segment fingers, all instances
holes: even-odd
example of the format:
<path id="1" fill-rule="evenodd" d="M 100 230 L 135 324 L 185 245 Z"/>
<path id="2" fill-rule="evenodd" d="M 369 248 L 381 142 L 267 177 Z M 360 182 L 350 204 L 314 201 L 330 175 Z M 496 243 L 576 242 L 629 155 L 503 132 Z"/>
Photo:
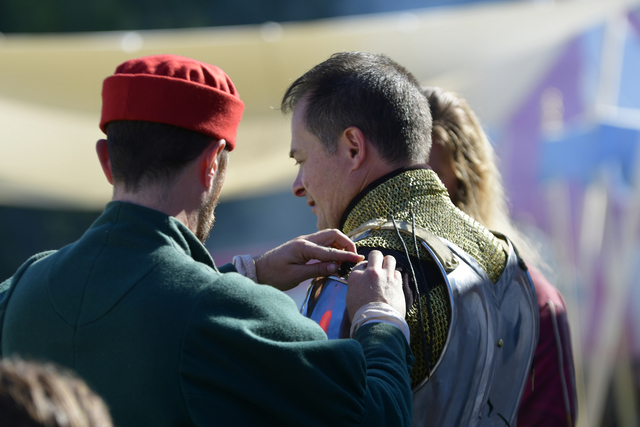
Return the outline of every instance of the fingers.
<path id="1" fill-rule="evenodd" d="M 306 246 L 305 251 L 304 258 L 308 260 L 315 259 L 320 261 L 340 263 L 341 262 L 347 262 L 356 263 L 361 261 L 365 258 L 357 253 L 349 252 L 344 250 L 321 246 L 312 243 Z"/>
<path id="2" fill-rule="evenodd" d="M 404 317 L 406 310 L 406 303 L 402 286 L 402 276 L 400 272 L 395 270 L 397 260 L 392 256 L 383 256 L 382 252 L 374 250 L 369 253 L 367 261 L 360 262 L 352 271 L 348 278 L 347 303 L 347 308 L 350 318 L 360 307 L 373 302 L 381 302 L 390 305 Z"/>
<path id="3" fill-rule="evenodd" d="M 331 275 L 337 272 L 339 268 L 338 264 L 331 262 L 321 262 L 313 264 L 306 265 L 310 270 L 308 274 L 310 279 L 311 278 L 326 276 Z"/>
<path id="4" fill-rule="evenodd" d="M 388 255 L 383 258 L 382 264 L 382 268 L 387 270 L 390 271 L 395 271 L 396 265 L 396 260 L 393 256 L 389 255 Z"/>
<path id="5" fill-rule="evenodd" d="M 322 246 L 330 246 L 336 248 L 342 249 L 346 251 L 356 253 L 356 246 L 347 236 L 338 230 L 334 229 L 327 229 L 303 237 L 307 240 Z"/>
<path id="6" fill-rule="evenodd" d="M 393 256 L 389 255 L 384 256 L 379 250 L 374 250 L 369 253 L 368 260 L 369 264 L 373 267 L 378 267 L 386 270 L 389 272 L 394 271 L 396 266 L 396 260 Z"/>
<path id="7" fill-rule="evenodd" d="M 368 262 L 370 267 L 377 268 L 382 266 L 383 259 L 383 256 L 381 252 L 376 250 L 374 250 L 369 253 L 368 258 Z"/>
<path id="8" fill-rule="evenodd" d="M 380 251 L 374 250 L 368 254 L 368 259 L 357 264 L 352 270 L 358 269 L 359 270 L 364 270 L 368 268 L 374 269 L 379 268 L 386 270 L 386 273 L 391 277 L 396 278 L 396 276 L 401 277 L 400 272 L 395 270 L 396 266 L 396 260 L 393 256 L 389 255 L 384 256 Z"/>
<path id="9" fill-rule="evenodd" d="M 255 262 L 257 278 L 260 283 L 268 284 L 282 290 L 289 289 L 302 281 L 315 277 L 331 275 L 339 271 L 339 264 L 345 262 L 356 264 L 365 258 L 356 253 L 355 245 L 343 234 L 337 230 L 325 230 L 320 232 L 294 239 L 260 256 L 255 258 Z M 314 259 L 321 262 L 314 264 L 307 264 Z"/>
<path id="10" fill-rule="evenodd" d="M 310 264 L 301 265 L 296 268 L 296 276 L 297 282 L 295 283 L 300 283 L 304 281 L 309 279 L 313 279 L 319 277 L 329 276 L 334 274 L 338 272 L 339 268 L 339 264 L 332 262 L 318 262 Z"/>
<path id="11" fill-rule="evenodd" d="M 368 266 L 368 261 L 366 260 L 359 262 L 357 265 L 352 268 L 352 272 L 356 270 L 365 270 Z"/>

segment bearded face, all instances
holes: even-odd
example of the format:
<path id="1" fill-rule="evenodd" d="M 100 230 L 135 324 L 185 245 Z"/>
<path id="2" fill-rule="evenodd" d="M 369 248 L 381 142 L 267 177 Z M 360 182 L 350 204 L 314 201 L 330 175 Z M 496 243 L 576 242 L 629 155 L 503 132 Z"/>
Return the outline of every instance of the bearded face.
<path id="1" fill-rule="evenodd" d="M 214 209 L 217 205 L 222 187 L 224 182 L 228 160 L 228 151 L 223 150 L 219 159 L 219 166 L 215 176 L 213 186 L 208 196 L 201 203 L 198 213 L 196 233 L 194 234 L 204 245 L 209 235 L 215 221 Z"/>

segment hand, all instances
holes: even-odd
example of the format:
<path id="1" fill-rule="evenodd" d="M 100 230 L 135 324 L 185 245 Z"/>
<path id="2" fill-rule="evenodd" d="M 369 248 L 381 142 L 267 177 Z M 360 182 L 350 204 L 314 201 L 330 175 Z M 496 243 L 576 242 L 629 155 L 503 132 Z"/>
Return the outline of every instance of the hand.
<path id="1" fill-rule="evenodd" d="M 348 280 L 347 297 L 347 309 L 351 320 L 360 307 L 371 302 L 382 302 L 388 304 L 400 313 L 403 318 L 406 314 L 406 304 L 403 290 L 401 273 L 395 269 L 396 261 L 394 257 L 389 255 L 383 257 L 380 251 L 375 250 L 369 253 L 368 259 L 355 266 L 351 272 Z"/>
<path id="2" fill-rule="evenodd" d="M 357 263 L 365 258 L 361 255 L 357 254 L 355 244 L 345 235 L 337 230 L 328 229 L 294 239 L 254 259 L 255 263 L 258 282 L 270 285 L 284 291 L 293 288 L 305 280 L 317 277 L 326 276 L 337 272 L 339 267 L 338 263 L 345 262 Z M 308 264 L 313 259 L 321 262 Z"/>

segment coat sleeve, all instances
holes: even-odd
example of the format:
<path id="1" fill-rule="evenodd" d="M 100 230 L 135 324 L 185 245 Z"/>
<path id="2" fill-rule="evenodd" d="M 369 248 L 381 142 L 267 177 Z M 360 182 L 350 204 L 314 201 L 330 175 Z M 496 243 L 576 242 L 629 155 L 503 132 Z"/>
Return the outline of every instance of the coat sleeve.
<path id="1" fill-rule="evenodd" d="M 217 268 L 222 273 L 227 273 L 236 272 L 236 270 L 233 264 L 231 263 L 227 263 Z"/>
<path id="2" fill-rule="evenodd" d="M 0 284 L 0 360 L 3 356 L 2 345 L 2 338 L 3 322 L 4 314 L 6 310 L 6 306 L 8 302 L 9 294 L 9 289 L 13 278 L 9 278 Z"/>
<path id="3" fill-rule="evenodd" d="M 5 357 L 3 354 L 2 343 L 2 338 L 3 322 L 4 316 L 11 293 L 24 273 L 31 264 L 55 252 L 56 251 L 49 251 L 37 254 L 28 259 L 17 271 L 13 276 L 0 284 L 0 358 Z"/>
<path id="4" fill-rule="evenodd" d="M 355 334 L 355 338 L 362 346 L 367 368 L 366 373 L 367 392 L 365 394 L 365 407 L 361 424 L 365 426 L 382 425 L 386 426 L 403 425 L 412 425 L 412 403 L 411 380 L 409 375 L 414 359 L 406 339 L 398 328 L 384 323 L 375 323 L 362 326 Z"/>
<path id="5" fill-rule="evenodd" d="M 215 284 L 214 291 L 205 293 L 192 314 L 185 336 L 180 372 L 185 401 L 195 425 L 210 425 L 214 421 L 219 425 L 266 425 L 315 426 L 338 425 L 397 426 L 410 425 L 412 408 L 409 371 L 413 358 L 405 338 L 396 327 L 385 324 L 371 324 L 363 326 L 353 339 L 328 341 L 318 325 L 300 315 L 294 302 L 281 292 L 269 287 L 260 286 L 237 274 L 224 274 Z"/>

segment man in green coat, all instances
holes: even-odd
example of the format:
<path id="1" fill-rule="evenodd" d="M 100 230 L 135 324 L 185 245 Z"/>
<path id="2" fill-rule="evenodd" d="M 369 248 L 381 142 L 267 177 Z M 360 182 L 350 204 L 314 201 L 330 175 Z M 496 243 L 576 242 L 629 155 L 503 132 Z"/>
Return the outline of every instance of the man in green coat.
<path id="1" fill-rule="evenodd" d="M 160 55 L 126 61 L 104 82 L 101 127 L 108 139 L 97 141 L 97 154 L 107 179 L 114 185 L 113 201 L 80 240 L 60 250 L 35 255 L 0 287 L 0 355 L 52 361 L 77 371 L 107 402 L 117 426 L 302 425 L 410 425 L 412 408 L 409 373 L 413 358 L 408 345 L 408 326 L 404 320 L 405 302 L 394 258 L 375 252 L 355 267 L 349 282 L 348 306 L 355 325 L 351 340 L 328 341 L 320 326 L 300 315 L 293 301 L 281 292 L 308 278 L 336 271 L 338 262 L 361 260 L 353 244 L 340 232 L 329 230 L 298 238 L 255 259 L 256 279 L 273 286 L 260 285 L 232 271 L 230 265 L 218 269 L 203 245 L 212 225 L 214 210 L 224 179 L 228 154 L 233 148 L 243 105 L 231 80 L 219 68 L 183 57 Z M 323 261 L 314 265 L 306 265 L 311 258 Z"/>

